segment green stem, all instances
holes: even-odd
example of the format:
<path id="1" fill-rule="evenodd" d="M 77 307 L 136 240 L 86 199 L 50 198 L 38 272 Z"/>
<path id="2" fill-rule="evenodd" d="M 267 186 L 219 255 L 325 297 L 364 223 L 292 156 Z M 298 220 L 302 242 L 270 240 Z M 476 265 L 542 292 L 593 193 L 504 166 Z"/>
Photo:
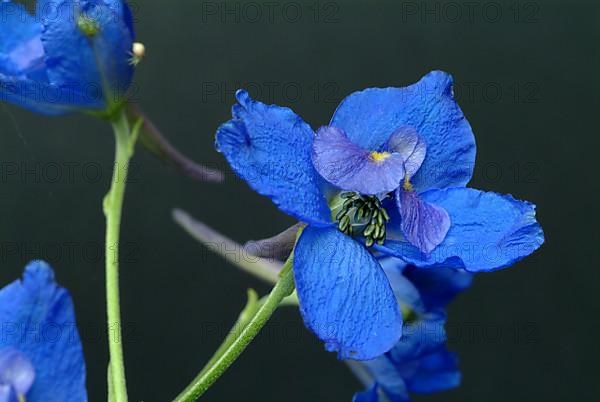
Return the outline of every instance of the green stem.
<path id="1" fill-rule="evenodd" d="M 292 263 L 293 257 L 291 256 L 286 262 L 282 270 L 280 279 L 274 287 L 269 295 L 260 306 L 257 312 L 238 334 L 235 334 L 227 339 L 207 365 L 185 390 L 181 394 L 175 398 L 174 402 L 194 402 L 208 390 L 218 379 L 235 361 L 252 341 L 269 320 L 280 304 L 282 300 L 291 295 L 295 288 L 292 269 Z"/>
<path id="2" fill-rule="evenodd" d="M 258 296 L 254 290 L 250 289 L 248 292 L 248 301 L 246 306 L 239 316 L 238 319 L 231 329 L 224 341 L 214 354 L 213 356 L 201 371 L 198 377 L 202 376 L 210 367 L 214 366 L 218 359 L 225 354 L 228 349 L 233 343 L 241 332 L 245 329 L 256 314 L 264 301 L 262 300 L 258 301 Z"/>
<path id="3" fill-rule="evenodd" d="M 121 217 L 129 163 L 133 153 L 135 143 L 141 122 L 138 122 L 131 132 L 125 112 L 120 112 L 112 123 L 115 135 L 116 153 L 111 187 L 104 200 L 103 208 L 106 219 L 106 285 L 108 336 L 110 359 L 110 370 L 112 393 L 115 402 L 128 402 L 122 343 L 122 333 L 119 284 L 119 248 Z"/>

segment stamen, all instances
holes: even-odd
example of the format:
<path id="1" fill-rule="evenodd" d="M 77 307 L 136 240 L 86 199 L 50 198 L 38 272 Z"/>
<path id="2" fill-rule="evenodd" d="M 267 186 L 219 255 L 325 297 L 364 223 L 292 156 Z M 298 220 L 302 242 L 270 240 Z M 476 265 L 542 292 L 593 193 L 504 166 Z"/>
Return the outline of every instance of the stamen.
<path id="1" fill-rule="evenodd" d="M 129 61 L 131 65 L 136 66 L 142 61 L 144 57 L 146 52 L 146 48 L 144 44 L 139 42 L 135 42 L 132 47 L 132 51 L 130 53 L 131 57 Z"/>
<path id="2" fill-rule="evenodd" d="M 340 198 L 345 200 L 340 210 L 336 215 L 336 219 L 338 222 L 338 229 L 349 236 L 353 236 L 355 227 L 362 228 L 362 234 L 365 238 L 365 243 L 367 247 L 371 247 L 374 243 L 383 244 L 386 236 L 386 228 L 385 226 L 390 219 L 389 215 L 382 205 L 378 197 L 374 196 L 365 196 L 352 192 L 340 193 Z"/>

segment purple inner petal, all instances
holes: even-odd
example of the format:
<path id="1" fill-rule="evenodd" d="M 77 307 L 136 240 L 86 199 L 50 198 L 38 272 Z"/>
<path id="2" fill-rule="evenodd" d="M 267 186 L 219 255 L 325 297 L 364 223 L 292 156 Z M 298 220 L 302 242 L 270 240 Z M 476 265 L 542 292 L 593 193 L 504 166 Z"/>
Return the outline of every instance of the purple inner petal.
<path id="1" fill-rule="evenodd" d="M 396 130 L 389 139 L 386 148 L 392 152 L 398 153 L 404 158 L 406 173 L 409 179 L 413 177 L 424 162 L 427 152 L 427 148 L 425 143 L 422 138 L 415 129 L 409 126 L 403 126 Z"/>
<path id="2" fill-rule="evenodd" d="M 396 197 L 399 210 L 401 217 L 401 230 L 408 241 L 419 249 L 423 253 L 428 254 L 436 248 L 445 238 L 450 228 L 451 221 L 449 215 L 443 208 L 426 202 L 420 199 L 418 195 L 413 191 L 407 191 L 403 189 L 398 189 Z"/>
<path id="3" fill-rule="evenodd" d="M 399 153 L 385 152 L 374 152 L 364 149 L 350 141 L 342 130 L 327 125 L 318 131 L 313 143 L 312 158 L 314 166 L 321 176 L 332 184 L 345 191 L 353 191 L 363 194 L 373 195 L 390 192 L 398 188 L 405 176 L 404 159 Z"/>
<path id="4" fill-rule="evenodd" d="M 0 402 L 19 402 L 18 397 L 15 390 L 12 386 L 8 384 L 4 384 L 0 383 Z"/>
<path id="5" fill-rule="evenodd" d="M 30 360 L 24 355 L 15 349 L 11 348 L 8 348 L 0 350 L 0 384 L 6 384 L 12 386 L 18 395 L 26 395 L 32 386 L 35 379 L 35 370 Z"/>

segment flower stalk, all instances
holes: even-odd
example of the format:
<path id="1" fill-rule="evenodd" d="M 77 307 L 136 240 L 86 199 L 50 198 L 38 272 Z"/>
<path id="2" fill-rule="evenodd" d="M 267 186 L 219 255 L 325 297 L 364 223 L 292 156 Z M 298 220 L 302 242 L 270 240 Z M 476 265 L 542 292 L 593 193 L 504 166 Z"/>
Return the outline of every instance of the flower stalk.
<path id="1" fill-rule="evenodd" d="M 173 402 L 194 402 L 204 394 L 226 371 L 236 360 L 252 341 L 269 320 L 285 298 L 293 293 L 295 287 L 292 266 L 293 258 L 291 254 L 283 268 L 278 282 L 264 301 L 259 302 L 259 308 L 251 319 L 246 323 L 248 312 L 255 307 L 256 302 L 252 303 L 251 298 L 247 307 L 240 317 L 234 328 L 233 336 L 229 336 L 208 363 L 199 374 L 181 394 L 175 398 Z"/>
<path id="2" fill-rule="evenodd" d="M 110 190 L 104 198 L 103 208 L 106 219 L 106 285 L 108 334 L 110 361 L 110 392 L 115 402 L 128 402 L 122 342 L 122 333 L 119 284 L 119 249 L 121 218 L 129 164 L 134 152 L 134 148 L 142 121 L 138 121 L 131 130 L 126 113 L 122 111 L 116 115 L 112 123 L 115 136 L 115 145 L 116 151 L 114 168 Z"/>
<path id="3" fill-rule="evenodd" d="M 157 127 L 144 113 L 139 106 L 133 103 L 127 103 L 126 108 L 129 116 L 134 120 L 143 119 L 143 123 L 140 136 L 140 143 L 155 156 L 162 161 L 187 176 L 197 181 L 219 183 L 224 180 L 224 174 L 218 170 L 209 168 L 199 164 L 193 161 L 183 154 L 170 143 Z"/>

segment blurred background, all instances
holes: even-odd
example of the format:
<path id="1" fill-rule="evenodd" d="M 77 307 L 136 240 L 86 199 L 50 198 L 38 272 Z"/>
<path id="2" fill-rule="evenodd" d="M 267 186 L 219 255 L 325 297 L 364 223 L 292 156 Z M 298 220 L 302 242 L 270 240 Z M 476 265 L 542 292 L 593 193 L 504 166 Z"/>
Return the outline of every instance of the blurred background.
<path id="1" fill-rule="evenodd" d="M 142 149 L 136 153 L 126 198 L 123 231 L 122 296 L 128 377 L 132 401 L 163 402 L 175 396 L 208 360 L 245 303 L 247 287 L 266 293 L 269 288 L 201 247 L 171 221 L 171 208 L 179 207 L 240 242 L 274 235 L 294 222 L 235 176 L 213 146 L 215 128 L 229 118 L 234 89 L 246 87 L 257 100 L 291 107 L 315 128 L 327 123 L 344 95 L 371 86 L 407 86 L 432 69 L 443 69 L 455 75 L 457 97 L 476 134 L 478 153 L 472 187 L 506 193 L 535 203 L 548 240 L 541 250 L 508 270 L 478 276 L 474 286 L 449 308 L 450 348 L 460 355 L 464 383 L 458 390 L 414 399 L 418 401 L 469 402 L 592 401 L 600 399 L 597 365 L 600 359 L 598 209 L 600 198 L 597 171 L 598 146 L 600 6 L 596 0 L 481 1 L 249 1 L 138 0 L 132 4 L 140 40 L 147 46 L 147 57 L 139 67 L 132 95 L 169 139 L 192 158 L 223 170 L 228 175 L 223 185 L 197 183 L 167 168 Z M 4 104 L 0 106 L 0 284 L 15 280 L 28 260 L 43 257 L 54 265 L 60 283 L 72 290 L 87 357 L 90 401 L 105 400 L 107 349 L 104 324 L 103 217 L 100 203 L 109 185 L 114 140 L 107 124 L 82 115 L 48 119 Z M 206 401 L 291 402 L 348 402 L 361 387 L 348 370 L 304 328 L 296 308 L 282 309 L 235 365 L 206 395 Z"/>

